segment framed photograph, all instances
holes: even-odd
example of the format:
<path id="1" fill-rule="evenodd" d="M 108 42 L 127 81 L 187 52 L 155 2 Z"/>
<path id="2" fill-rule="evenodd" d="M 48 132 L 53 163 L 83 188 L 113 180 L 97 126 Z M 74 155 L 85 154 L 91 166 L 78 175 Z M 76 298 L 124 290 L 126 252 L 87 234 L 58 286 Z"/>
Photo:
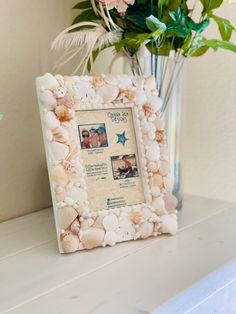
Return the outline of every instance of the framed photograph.
<path id="1" fill-rule="evenodd" d="M 100 246 L 111 246 L 123 241 L 142 239 L 166 233 L 174 235 L 177 231 L 177 218 L 175 209 L 177 202 L 171 191 L 172 187 L 169 174 L 168 153 L 165 136 L 163 119 L 159 116 L 162 103 L 155 86 L 155 81 L 153 77 L 130 77 L 126 75 L 103 75 L 95 77 L 83 76 L 64 77 L 60 75 L 45 74 L 37 79 L 37 89 L 53 204 L 60 253 L 68 253 L 85 249 L 90 249 Z"/>

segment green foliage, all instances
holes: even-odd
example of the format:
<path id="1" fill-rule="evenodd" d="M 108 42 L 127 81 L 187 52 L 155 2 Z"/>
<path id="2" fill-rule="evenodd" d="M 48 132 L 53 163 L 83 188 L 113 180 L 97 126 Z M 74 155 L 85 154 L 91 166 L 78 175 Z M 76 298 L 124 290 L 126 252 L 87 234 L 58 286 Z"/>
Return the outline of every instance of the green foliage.
<path id="1" fill-rule="evenodd" d="M 210 14 L 210 17 L 217 23 L 221 37 L 223 40 L 228 41 L 230 40 L 232 35 L 233 31 L 235 31 L 235 27 L 232 25 L 230 21 L 224 18 L 219 17 L 213 14 Z"/>
<path id="2" fill-rule="evenodd" d="M 203 6 L 203 14 L 207 13 L 215 9 L 220 7 L 222 5 L 223 1 L 224 0 L 200 0 Z"/>
<path id="3" fill-rule="evenodd" d="M 159 55 L 168 56 L 172 50 L 178 51 L 187 57 L 196 56 L 200 56 L 207 52 L 210 48 L 216 51 L 220 48 L 236 52 L 236 46 L 229 41 L 235 28 L 229 20 L 215 15 L 213 11 L 222 5 L 223 0 L 200 0 L 203 7 L 202 12 L 198 20 L 192 20 L 192 7 L 189 6 L 189 1 L 185 0 L 135 0 L 134 5 L 129 5 L 125 14 L 121 14 L 115 9 L 110 10 L 109 12 L 112 19 L 122 32 L 122 39 L 113 45 L 118 53 L 123 49 L 131 55 L 135 54 L 141 46 L 145 45 L 152 54 Z M 84 0 L 73 7 L 80 11 L 74 20 L 73 24 L 85 21 L 97 21 L 103 25 L 108 30 L 107 26 L 102 16 L 97 16 L 94 12 L 92 7 L 91 0 Z M 202 35 L 212 19 L 217 25 L 222 40 L 204 38 Z M 100 51 L 96 49 L 91 57 L 95 60 Z M 97 8 L 99 3 L 98 0 L 94 1 Z M 89 62 L 88 69 L 92 66 Z"/>

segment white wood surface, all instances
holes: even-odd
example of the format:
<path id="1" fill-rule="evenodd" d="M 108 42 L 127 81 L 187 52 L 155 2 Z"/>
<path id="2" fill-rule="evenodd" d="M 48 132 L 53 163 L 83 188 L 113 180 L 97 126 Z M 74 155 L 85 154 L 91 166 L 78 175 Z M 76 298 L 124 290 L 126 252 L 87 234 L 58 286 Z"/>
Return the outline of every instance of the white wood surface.
<path id="1" fill-rule="evenodd" d="M 55 229 L 51 209 L 45 210 L 0 224 L 0 313 L 16 313 L 29 314 L 33 313 L 82 314 L 124 314 L 165 313 L 158 308 L 164 303 L 170 303 L 172 298 L 212 272 L 217 270 L 236 257 L 235 243 L 236 239 L 236 205 L 219 201 L 192 196 L 185 196 L 184 206 L 179 215 L 180 232 L 174 237 L 163 236 L 142 241 L 134 241 L 127 243 L 122 243 L 112 248 L 98 249 L 90 251 L 83 251 L 68 255 L 60 255 L 57 249 Z M 193 293 L 190 305 L 185 304 L 185 312 L 197 314 L 202 312 L 189 312 L 199 300 Z M 205 289 L 201 297 L 207 300 L 203 306 L 211 305 L 208 296 L 212 291 Z M 167 314 L 178 313 L 175 308 L 172 312 L 164 312 Z M 231 276 L 231 287 L 235 288 Z M 217 289 L 220 289 L 218 281 Z"/>

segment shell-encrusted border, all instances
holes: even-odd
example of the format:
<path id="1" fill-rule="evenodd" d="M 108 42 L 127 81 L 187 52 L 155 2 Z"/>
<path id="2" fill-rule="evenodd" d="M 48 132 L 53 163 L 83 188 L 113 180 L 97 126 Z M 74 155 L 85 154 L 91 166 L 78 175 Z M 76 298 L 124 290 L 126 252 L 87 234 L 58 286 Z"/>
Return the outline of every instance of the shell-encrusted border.
<path id="1" fill-rule="evenodd" d="M 167 233 L 174 235 L 177 231 L 177 217 L 175 209 L 177 201 L 171 192 L 172 186 L 169 175 L 168 155 L 163 122 L 160 116 L 161 100 L 155 87 L 155 81 L 153 77 L 130 77 L 126 75 L 103 75 L 94 77 L 84 76 L 75 76 L 71 77 L 58 75 L 54 76 L 48 73 L 41 77 L 37 78 L 37 89 L 48 168 L 53 205 L 60 252 L 65 253 L 107 245 L 112 246 L 119 242 L 140 239 Z M 137 138 L 139 160 L 142 170 L 142 174 L 146 203 L 131 206 L 109 209 L 102 209 L 96 212 L 90 210 L 83 164 L 75 114 L 76 111 L 105 109 L 108 108 L 132 108 L 135 131 Z"/>

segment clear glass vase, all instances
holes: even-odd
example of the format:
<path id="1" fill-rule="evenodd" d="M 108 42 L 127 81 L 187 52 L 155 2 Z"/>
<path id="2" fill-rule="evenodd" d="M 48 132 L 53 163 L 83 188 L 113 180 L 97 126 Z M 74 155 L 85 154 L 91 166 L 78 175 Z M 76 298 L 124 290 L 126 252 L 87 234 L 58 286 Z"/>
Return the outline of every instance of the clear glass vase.
<path id="1" fill-rule="evenodd" d="M 183 56 L 175 56 L 171 57 L 155 56 L 150 55 L 145 58 L 145 74 L 151 74 L 155 76 L 158 90 L 163 102 L 162 115 L 165 121 L 166 130 L 169 153 L 170 169 L 170 173 L 173 184 L 173 194 L 178 198 L 178 209 L 182 208 L 183 192 L 182 170 L 181 161 L 181 141 L 182 137 L 181 134 L 183 121 L 182 120 L 183 114 L 182 110 L 183 104 L 183 75 L 185 59 Z"/>

